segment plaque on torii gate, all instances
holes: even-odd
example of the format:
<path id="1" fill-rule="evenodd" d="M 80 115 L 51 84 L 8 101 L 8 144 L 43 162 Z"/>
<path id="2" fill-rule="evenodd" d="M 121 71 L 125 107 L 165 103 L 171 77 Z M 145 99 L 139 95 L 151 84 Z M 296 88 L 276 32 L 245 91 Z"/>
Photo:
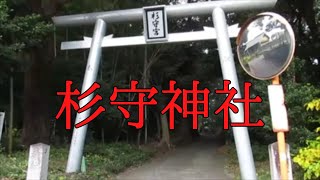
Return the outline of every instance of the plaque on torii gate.
<path id="1" fill-rule="evenodd" d="M 156 42 L 167 41 L 168 39 L 168 30 L 167 17 L 166 10 L 164 5 L 159 5 L 161 6 L 144 7 L 143 10 L 143 14 L 144 34 L 146 42 Z"/>
<path id="2" fill-rule="evenodd" d="M 227 27 L 225 12 L 245 11 L 247 10 L 271 8 L 276 4 L 277 0 L 233 0 L 225 1 L 221 0 L 219 1 L 213 1 L 185 4 L 164 6 L 163 10 L 158 10 L 168 17 L 163 20 L 165 24 L 168 18 L 207 15 L 212 16 L 214 27 L 204 27 L 204 31 L 177 33 L 165 34 L 167 26 L 163 29 L 163 33 L 158 33 L 158 37 L 147 35 L 145 31 L 143 36 L 123 37 L 113 38 L 113 35 L 105 36 L 107 24 L 140 21 L 144 19 L 144 12 L 150 10 L 150 12 L 155 11 L 154 7 L 148 7 L 133 9 L 72 15 L 53 17 L 54 24 L 57 26 L 68 26 L 95 25 L 92 39 L 86 36 L 83 41 L 64 42 L 60 45 L 62 50 L 75 49 L 90 49 L 82 90 L 84 92 L 95 82 L 99 67 L 102 47 L 111 47 L 141 45 L 163 43 L 173 43 L 216 39 L 219 51 L 220 63 L 224 80 L 231 80 L 230 88 L 235 88 L 239 93 L 240 91 L 232 50 L 230 40 L 231 37 L 237 37 L 239 30 L 238 25 Z M 232 127 L 235 141 L 242 179 L 257 179 L 248 131 L 246 127 Z M 87 129 L 87 125 L 80 128 L 74 128 L 66 172 L 68 173 L 79 172 L 80 170 L 84 144 Z M 244 122 L 243 104 L 235 103 L 240 110 L 236 114 L 230 111 L 231 121 L 239 123 Z M 90 108 L 82 113 L 78 113 L 76 119 L 77 124 L 89 116 Z M 79 102 L 80 107 L 85 105 L 94 97 L 91 95 Z M 233 98 L 241 98 L 241 94 L 237 93 Z"/>

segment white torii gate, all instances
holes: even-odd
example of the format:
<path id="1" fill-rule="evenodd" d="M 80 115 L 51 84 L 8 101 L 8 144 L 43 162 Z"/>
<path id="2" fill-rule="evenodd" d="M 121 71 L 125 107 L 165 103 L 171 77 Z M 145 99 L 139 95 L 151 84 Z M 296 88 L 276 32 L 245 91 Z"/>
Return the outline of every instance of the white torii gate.
<path id="1" fill-rule="evenodd" d="M 272 8 L 276 4 L 277 0 L 223 0 L 221 1 L 215 1 L 176 5 L 165 6 L 166 17 L 170 18 L 175 17 L 195 16 L 204 15 L 212 15 L 214 27 L 204 27 L 204 31 L 181 33 L 176 33 L 168 34 L 167 41 L 161 41 L 147 42 L 144 36 L 125 37 L 115 38 L 111 34 L 105 37 L 107 24 L 114 23 L 138 21 L 144 19 L 144 9 L 142 8 L 83 14 L 53 17 L 53 21 L 56 26 L 68 26 L 91 25 L 95 24 L 95 26 L 92 38 L 86 37 L 82 41 L 64 42 L 60 45 L 62 50 L 79 49 L 90 49 L 81 93 L 86 91 L 96 80 L 99 67 L 102 47 L 132 46 L 137 45 L 161 43 L 169 43 L 195 41 L 217 39 L 221 67 L 223 75 L 223 79 L 231 81 L 230 88 L 235 88 L 238 92 L 234 98 L 241 98 L 240 90 L 230 41 L 230 37 L 236 37 L 239 31 L 238 25 L 228 27 L 226 21 L 225 12 L 232 12 L 259 9 Z M 235 141 L 242 179 L 248 179 L 253 180 L 257 178 L 247 127 L 232 127 Z M 68 173 L 79 172 L 80 168 L 87 128 L 87 125 L 80 128 L 74 128 L 66 171 Z M 235 103 L 240 111 L 236 114 L 230 111 L 231 121 L 238 123 L 244 122 L 243 104 Z M 76 117 L 76 124 L 87 118 L 90 114 L 90 108 L 82 113 L 78 113 Z M 82 107 L 92 100 L 94 94 L 92 94 L 79 102 L 80 107 Z"/>

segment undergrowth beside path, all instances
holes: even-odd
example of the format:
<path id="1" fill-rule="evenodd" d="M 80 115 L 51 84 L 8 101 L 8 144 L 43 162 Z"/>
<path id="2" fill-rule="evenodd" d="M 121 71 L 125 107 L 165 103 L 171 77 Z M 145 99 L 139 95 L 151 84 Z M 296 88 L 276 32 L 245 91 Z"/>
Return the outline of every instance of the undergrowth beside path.
<path id="1" fill-rule="evenodd" d="M 259 145 L 257 144 L 252 146 L 253 155 L 254 157 L 257 176 L 258 180 L 270 180 L 271 178 L 269 159 L 268 146 L 266 145 Z M 234 179 L 239 180 L 241 179 L 240 175 L 240 171 L 236 150 L 235 145 L 229 145 L 223 148 L 226 150 L 224 150 L 228 157 L 228 159 L 226 167 L 227 172 L 232 175 Z M 292 163 L 293 178 L 296 179 L 303 179 L 303 174 L 300 169 L 296 164 Z"/>
<path id="2" fill-rule="evenodd" d="M 113 143 L 111 144 L 94 144 L 86 145 L 85 150 L 86 173 L 72 174 L 66 176 L 65 171 L 69 151 L 69 147 L 50 147 L 49 175 L 48 179 L 57 179 L 61 180 L 68 179 L 107 179 L 131 166 L 137 166 L 150 159 L 154 153 L 152 150 L 141 149 L 127 144 L 119 143 Z M 0 179 L 11 180 L 22 179 L 26 178 L 28 159 L 28 151 L 19 151 L 9 156 L 3 152 L 0 152 Z"/>

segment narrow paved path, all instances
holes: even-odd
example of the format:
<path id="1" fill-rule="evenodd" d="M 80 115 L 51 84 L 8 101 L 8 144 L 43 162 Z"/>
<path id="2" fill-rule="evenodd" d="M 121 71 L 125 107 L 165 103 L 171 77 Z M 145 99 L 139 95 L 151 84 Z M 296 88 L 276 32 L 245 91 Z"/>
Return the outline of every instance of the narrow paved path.
<path id="1" fill-rule="evenodd" d="M 212 140 L 206 138 L 202 138 L 193 144 L 178 148 L 167 154 L 141 166 L 137 168 L 131 169 L 120 174 L 117 177 L 118 180 L 185 180 L 227 180 L 232 179 L 226 175 L 224 169 L 225 161 L 225 157 L 221 153 L 217 152 L 219 146 Z"/>

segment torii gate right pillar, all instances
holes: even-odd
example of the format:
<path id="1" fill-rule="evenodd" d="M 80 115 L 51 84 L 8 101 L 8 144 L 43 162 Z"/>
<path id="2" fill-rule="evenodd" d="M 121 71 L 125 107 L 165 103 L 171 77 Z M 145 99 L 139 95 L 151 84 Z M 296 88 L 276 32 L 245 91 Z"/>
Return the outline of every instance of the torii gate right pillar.
<path id="1" fill-rule="evenodd" d="M 228 29 L 226 21 L 225 12 L 220 8 L 215 8 L 212 14 L 214 26 L 216 30 L 217 36 L 217 43 L 219 51 L 220 62 L 224 80 L 230 80 L 231 82 L 230 86 L 234 88 L 238 91 L 234 98 L 241 98 L 241 96 L 238 79 L 237 77 L 234 59 L 231 46 L 230 39 L 228 33 Z M 248 179 L 253 180 L 257 179 L 255 167 L 252 153 L 251 148 L 250 140 L 248 132 L 247 127 L 233 127 L 234 139 L 237 151 L 237 155 L 240 167 L 241 175 L 241 179 Z M 231 116 L 231 121 L 240 123 L 244 122 L 244 112 L 243 105 L 240 103 L 237 104 L 235 103 L 239 110 L 240 111 L 236 114 L 230 110 L 229 112 Z"/>

